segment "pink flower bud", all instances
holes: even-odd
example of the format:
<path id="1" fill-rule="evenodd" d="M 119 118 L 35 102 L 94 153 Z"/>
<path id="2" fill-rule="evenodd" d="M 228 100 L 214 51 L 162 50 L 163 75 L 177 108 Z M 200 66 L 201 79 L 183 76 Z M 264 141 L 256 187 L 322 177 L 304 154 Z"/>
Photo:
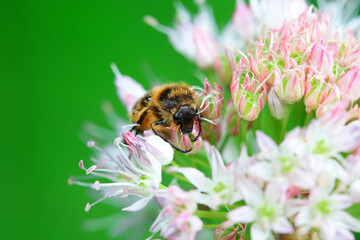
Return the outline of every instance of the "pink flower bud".
<path id="1" fill-rule="evenodd" d="M 346 67 L 348 66 L 352 66 L 354 64 L 360 64 L 360 42 L 359 42 L 354 46 L 347 52 L 346 51 L 344 55 L 342 58 L 343 65 Z"/>
<path id="2" fill-rule="evenodd" d="M 305 89 L 305 69 L 296 69 L 294 70 L 290 70 L 284 74 L 282 75 L 279 71 L 275 70 L 274 73 L 274 89 L 277 95 L 284 103 L 291 104 L 297 102 L 303 97 Z"/>
<path id="3" fill-rule="evenodd" d="M 220 53 L 220 48 L 218 43 L 213 35 L 204 29 L 200 27 L 195 27 L 193 31 L 194 36 L 195 50 L 196 51 L 195 60 L 198 66 L 202 69 L 208 69 L 213 67 L 215 62 L 219 57 Z"/>
<path id="4" fill-rule="evenodd" d="M 340 91 L 346 94 L 346 97 L 348 97 L 350 101 L 354 102 L 358 99 L 360 98 L 360 67 L 359 65 L 355 65 L 342 76 L 340 78 L 337 83 L 339 87 Z"/>
<path id="5" fill-rule="evenodd" d="M 130 132 L 127 132 L 123 134 L 124 141 L 127 146 L 129 146 L 128 149 L 129 153 L 134 157 L 138 157 L 138 152 L 135 150 L 137 145 L 136 138 L 134 134 Z"/>
<path id="6" fill-rule="evenodd" d="M 204 88 L 205 89 L 200 92 L 196 92 L 195 91 L 198 102 L 200 112 L 202 117 L 212 120 L 218 118 L 221 114 L 221 110 L 224 100 L 223 101 L 222 91 L 223 91 L 221 87 L 215 83 L 214 82 L 214 87 L 213 89 L 207 80 L 206 78 L 204 81 Z"/>
<path id="7" fill-rule="evenodd" d="M 330 76 L 332 74 L 333 66 L 334 65 L 332 53 L 326 49 L 326 43 L 323 39 L 320 43 L 316 43 L 312 48 L 311 52 L 309 56 L 309 63 L 311 67 L 315 70 L 315 72 L 326 76 Z"/>
<path id="8" fill-rule="evenodd" d="M 306 112 L 309 113 L 314 110 L 318 108 L 320 104 L 331 90 L 331 87 L 322 81 L 315 78 L 310 78 L 312 79 L 307 80 L 306 84 L 305 89 L 304 103 L 306 107 Z"/>
<path id="9" fill-rule="evenodd" d="M 258 67 L 259 71 L 259 76 L 260 82 L 262 82 L 266 80 L 266 84 L 269 86 L 273 86 L 274 82 L 274 77 L 272 74 L 272 70 L 274 69 L 274 65 L 273 61 L 266 61 L 259 63 Z"/>
<path id="10" fill-rule="evenodd" d="M 243 63 L 241 59 L 239 65 L 236 71 L 234 71 L 232 81 L 230 87 L 231 93 L 235 108 L 238 112 L 240 117 L 248 121 L 252 121 L 256 119 L 260 113 L 265 104 L 266 94 L 266 90 L 265 85 L 261 85 L 252 72 L 243 73 L 244 61 Z"/>
<path id="11" fill-rule="evenodd" d="M 324 92 L 319 106 L 316 111 L 316 116 L 318 119 L 327 113 L 331 111 L 335 113 L 337 109 L 340 109 L 340 112 L 344 112 L 347 107 L 349 103 L 348 100 L 340 100 L 340 94 L 339 89 L 335 86 L 331 86 L 333 87 L 326 91 L 326 95 Z"/>
<path id="12" fill-rule="evenodd" d="M 190 135 L 185 135 L 182 133 L 178 131 L 176 127 L 174 127 L 171 131 L 170 135 L 171 139 L 173 145 L 180 149 L 184 150 L 193 149 L 188 153 L 190 154 L 194 154 L 200 151 L 203 145 L 203 141 L 201 137 L 196 141 L 192 142 L 189 136 Z M 194 124 L 193 132 L 192 133 L 194 139 L 199 133 L 199 124 L 196 120 Z"/>
<path id="13" fill-rule="evenodd" d="M 348 111 L 351 117 L 351 119 L 355 119 L 360 120 L 360 110 L 359 105 L 356 105 Z"/>
<path id="14" fill-rule="evenodd" d="M 222 223 L 219 227 L 215 229 L 214 234 L 214 239 L 217 240 L 236 240 L 237 238 L 238 232 L 243 233 L 247 227 L 242 225 L 244 224 L 240 224 L 241 228 L 239 231 L 239 226 L 234 227 L 231 222 L 232 221 L 227 220 L 226 221 Z M 225 235 L 224 236 L 225 230 L 227 234 Z M 232 230 L 229 232 L 230 228 Z"/>
<path id="15" fill-rule="evenodd" d="M 282 119 L 284 116 L 285 110 L 285 106 L 284 104 L 279 98 L 275 92 L 273 88 L 271 88 L 269 92 L 267 97 L 267 101 L 271 114 L 277 119 Z"/>

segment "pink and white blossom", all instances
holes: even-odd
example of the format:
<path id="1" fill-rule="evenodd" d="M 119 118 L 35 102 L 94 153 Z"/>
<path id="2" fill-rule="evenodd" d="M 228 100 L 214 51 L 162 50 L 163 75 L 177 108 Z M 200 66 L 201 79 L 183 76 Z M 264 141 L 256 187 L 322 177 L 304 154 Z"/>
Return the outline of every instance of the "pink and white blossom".
<path id="1" fill-rule="evenodd" d="M 204 82 L 204 89 L 199 88 L 197 87 L 193 87 L 198 103 L 199 108 L 201 115 L 201 117 L 206 118 L 210 120 L 213 120 L 219 118 L 221 114 L 221 109 L 224 102 L 224 99 L 222 95 L 223 90 L 221 86 L 220 86 L 216 83 L 213 84 L 215 88 L 211 87 L 211 86 L 207 79 L 205 79 Z"/>
<path id="2" fill-rule="evenodd" d="M 157 158 L 160 152 L 158 146 L 154 147 L 154 136 L 148 136 L 147 138 L 139 139 L 135 143 L 135 149 L 133 144 L 124 145 L 121 138 L 115 139 L 114 143 L 117 147 L 117 151 L 112 147 L 110 152 L 103 149 L 91 142 L 89 146 L 94 147 L 103 153 L 106 157 L 101 160 L 93 159 L 97 164 L 91 166 L 87 169 L 81 159 L 79 167 L 85 171 L 88 176 L 90 174 L 101 178 L 100 180 L 96 180 L 93 184 L 79 181 L 72 182 L 82 186 L 88 186 L 96 190 L 100 190 L 105 194 L 102 198 L 91 204 L 87 203 L 85 210 L 89 211 L 92 206 L 108 198 L 119 197 L 130 195 L 134 195 L 141 198 L 129 206 L 123 209 L 123 211 L 138 211 L 145 207 L 152 198 L 155 192 L 160 191 L 160 186 L 162 178 L 162 163 L 168 162 L 173 155 L 173 150 L 171 147 L 163 152 L 169 151 L 165 161 L 161 162 Z M 131 149 L 130 153 L 132 157 L 127 156 L 127 148 Z M 131 136 L 125 135 L 128 143 Z M 162 146 L 162 148 L 167 148 L 167 146 Z"/>
<path id="3" fill-rule="evenodd" d="M 259 115 L 264 106 L 267 93 L 266 86 L 259 82 L 259 80 L 249 69 L 250 67 L 248 63 L 241 59 L 235 71 L 234 71 L 230 87 L 231 94 L 235 107 L 238 112 L 240 118 L 242 118 L 247 121 L 252 121 L 256 119 Z"/>
<path id="4" fill-rule="evenodd" d="M 182 190 L 182 189 L 176 186 L 169 186 L 166 192 L 161 193 L 156 196 L 162 199 L 163 208 L 156 219 L 152 225 L 150 229 L 151 232 L 155 233 L 160 231 L 160 235 L 167 239 L 172 240 L 194 240 L 197 232 L 202 229 L 203 224 L 199 217 L 195 216 L 194 213 L 197 208 L 196 195 L 199 193 L 193 190 L 186 192 Z"/>
<path id="5" fill-rule="evenodd" d="M 203 5 L 200 6 L 199 13 L 192 19 L 190 13 L 185 9 L 183 5 L 179 3 L 180 4 L 176 4 L 177 21 L 174 26 L 174 28 L 170 28 L 159 24 L 154 17 L 146 16 L 144 21 L 157 30 L 166 34 L 174 48 L 179 52 L 186 56 L 190 60 L 195 62 L 202 69 L 206 69 L 214 67 L 215 62 L 219 60 L 221 50 L 216 32 L 217 32 L 215 22 L 210 10 Z"/>
<path id="6" fill-rule="evenodd" d="M 272 87 L 269 92 L 267 97 L 267 101 L 271 114 L 277 119 L 281 119 L 284 117 L 285 109 L 285 105 L 280 99 Z"/>
<path id="7" fill-rule="evenodd" d="M 218 150 L 214 146 L 210 146 L 206 141 L 205 143 L 205 148 L 207 152 L 209 161 L 211 167 L 212 177 L 211 179 L 205 176 L 202 172 L 197 169 L 188 167 L 182 168 L 179 169 L 179 172 L 183 174 L 197 189 L 203 193 L 199 198 L 198 202 L 206 205 L 213 209 L 217 209 L 221 204 L 232 204 L 242 199 L 242 194 L 236 190 L 234 183 L 235 179 L 230 169 L 226 167 L 220 154 Z"/>
<path id="8" fill-rule="evenodd" d="M 287 186 L 286 182 L 279 181 L 275 179 L 273 181 L 269 182 L 264 191 L 250 181 L 246 181 L 242 187 L 242 191 L 246 204 L 229 212 L 228 217 L 232 222 L 247 223 L 252 223 L 250 231 L 251 237 L 252 239 L 267 240 L 273 233 L 289 234 L 294 232 L 292 225 L 286 217 L 285 210 Z"/>
<path id="9" fill-rule="evenodd" d="M 297 199 L 289 200 L 288 206 L 288 212 L 294 214 L 295 218 L 294 223 L 297 228 L 298 234 L 303 235 L 307 234 L 310 230 L 312 228 L 318 229 L 320 233 L 320 238 L 329 240 L 338 239 L 354 239 L 353 234 L 349 231 L 360 231 L 360 222 L 349 214 L 343 210 L 351 206 L 352 202 L 350 196 L 342 194 L 331 193 L 331 187 L 325 187 L 327 188 L 315 189 L 312 191 L 307 199 Z"/>
<path id="10" fill-rule="evenodd" d="M 170 135 L 170 139 L 173 145 L 178 148 L 185 151 L 189 151 L 188 154 L 193 154 L 197 153 L 201 150 L 203 146 L 203 141 L 201 136 L 197 141 L 193 142 L 188 134 L 186 135 L 181 132 L 178 131 L 176 127 L 175 127 L 171 130 Z M 192 136 L 195 138 L 199 135 L 200 126 L 198 121 L 194 121 Z"/>

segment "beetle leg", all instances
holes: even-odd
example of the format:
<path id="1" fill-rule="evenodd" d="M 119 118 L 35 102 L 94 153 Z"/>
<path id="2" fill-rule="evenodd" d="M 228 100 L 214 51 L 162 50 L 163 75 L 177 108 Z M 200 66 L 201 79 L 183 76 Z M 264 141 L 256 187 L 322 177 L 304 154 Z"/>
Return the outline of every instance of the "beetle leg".
<path id="1" fill-rule="evenodd" d="M 202 127 L 201 122 L 200 115 L 198 112 L 197 119 L 197 120 L 199 124 L 199 134 L 194 138 L 190 136 L 191 141 L 194 142 L 198 140 L 201 135 L 202 131 Z"/>
<path id="2" fill-rule="evenodd" d="M 159 121 L 157 122 L 153 122 L 151 123 L 151 127 L 153 131 L 155 134 L 156 135 L 160 137 L 166 142 L 170 144 L 173 148 L 181 152 L 186 153 L 191 151 L 192 149 L 192 148 L 185 150 L 179 148 L 173 145 L 173 143 L 166 138 L 157 128 L 162 127 L 160 126 L 165 126 L 165 123 L 163 121 Z M 155 123 L 155 127 L 154 125 Z"/>

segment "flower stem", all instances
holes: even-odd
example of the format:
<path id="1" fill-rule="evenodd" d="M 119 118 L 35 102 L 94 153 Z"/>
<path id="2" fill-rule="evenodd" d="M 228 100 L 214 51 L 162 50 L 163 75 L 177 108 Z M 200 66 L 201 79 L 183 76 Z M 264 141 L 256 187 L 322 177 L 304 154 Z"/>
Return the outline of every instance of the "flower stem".
<path id="1" fill-rule="evenodd" d="M 193 156 L 191 156 L 190 159 L 190 161 L 193 161 L 197 164 L 207 168 L 210 168 L 210 166 L 207 161 L 207 160 L 206 158 L 204 162 L 203 160 Z"/>
<path id="2" fill-rule="evenodd" d="M 210 211 L 196 210 L 194 214 L 199 217 L 201 218 L 214 219 L 221 220 L 225 220 L 227 217 L 228 212 L 216 212 Z"/>
<path id="3" fill-rule="evenodd" d="M 306 116 L 304 123 L 305 128 L 307 125 L 308 127 L 309 122 L 310 123 L 314 116 L 314 112 L 312 111 L 311 113 L 307 113 Z"/>
<path id="4" fill-rule="evenodd" d="M 210 229 L 214 229 L 220 226 L 218 225 L 220 224 L 207 224 L 203 225 L 203 228 L 206 229 L 206 228 Z"/>
<path id="5" fill-rule="evenodd" d="M 221 144 L 219 148 L 219 150 L 221 153 L 224 149 L 227 143 L 230 138 L 230 134 L 226 134 L 224 139 Z"/>
<path id="6" fill-rule="evenodd" d="M 188 180 L 188 179 L 181 175 L 177 173 L 170 173 L 168 174 L 172 175 L 178 179 L 184 182 L 189 183 L 190 183 Z"/>
<path id="7" fill-rule="evenodd" d="M 240 124 L 241 130 L 240 128 L 241 139 L 241 143 L 244 143 L 246 146 L 246 135 L 247 133 L 248 121 L 247 121 L 243 119 L 241 119 Z"/>
<path id="8" fill-rule="evenodd" d="M 167 172 L 168 167 L 167 166 L 163 166 L 163 171 L 170 175 L 171 175 L 176 178 L 184 182 L 189 183 L 190 183 L 187 178 L 186 178 L 182 175 L 178 173 L 174 172 Z M 166 188 L 165 185 L 164 187 Z"/>
<path id="9" fill-rule="evenodd" d="M 181 167 L 187 167 L 192 164 L 184 158 L 181 153 L 179 153 L 175 152 L 175 154 L 174 161 Z"/>
<path id="10" fill-rule="evenodd" d="M 287 104 L 285 106 L 285 111 L 280 134 L 280 142 L 282 142 L 285 136 L 286 130 L 287 128 L 290 115 L 293 105 Z"/>

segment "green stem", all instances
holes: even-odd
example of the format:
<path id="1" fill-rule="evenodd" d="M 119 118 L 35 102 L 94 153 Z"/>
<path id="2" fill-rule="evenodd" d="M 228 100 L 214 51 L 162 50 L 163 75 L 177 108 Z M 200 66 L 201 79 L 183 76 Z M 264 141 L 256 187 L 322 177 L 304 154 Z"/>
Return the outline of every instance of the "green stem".
<path id="1" fill-rule="evenodd" d="M 216 212 L 210 211 L 196 210 L 194 214 L 199 217 L 201 218 L 214 219 L 221 220 L 225 220 L 227 217 L 228 212 Z"/>
<path id="2" fill-rule="evenodd" d="M 246 138 L 248 123 L 249 122 L 243 119 L 241 119 L 240 124 L 241 129 L 240 130 L 241 139 L 241 143 L 244 143 L 246 146 Z"/>
<path id="3" fill-rule="evenodd" d="M 187 159 L 183 158 L 182 154 L 181 156 L 182 153 L 177 153 L 175 150 L 175 154 L 174 161 L 181 167 L 187 167 L 191 164 L 188 160 L 187 162 Z"/>
<path id="4" fill-rule="evenodd" d="M 167 173 L 171 175 L 172 175 L 178 179 L 184 182 L 189 183 L 190 183 L 188 179 L 184 177 L 184 176 L 177 173 Z"/>
<path id="5" fill-rule="evenodd" d="M 307 125 L 308 127 L 309 122 L 310 123 L 314 116 L 314 112 L 312 111 L 311 113 L 307 113 L 306 116 L 304 123 L 305 128 Z"/>
<path id="6" fill-rule="evenodd" d="M 171 176 L 175 177 L 180 180 L 187 183 L 190 183 L 189 180 L 182 175 L 178 173 L 174 172 L 167 172 L 165 171 L 169 168 L 167 166 L 163 166 L 163 171 L 170 175 L 173 175 Z M 166 190 L 167 187 L 164 186 Z"/>
<path id="7" fill-rule="evenodd" d="M 280 142 L 282 142 L 284 138 L 288 124 L 289 119 L 290 115 L 293 105 L 287 104 L 285 106 L 285 110 L 284 117 L 282 122 L 282 126 L 280 134 Z"/>
<path id="8" fill-rule="evenodd" d="M 219 148 L 219 150 L 221 153 L 224 149 L 227 143 L 230 138 L 230 134 L 226 134 L 224 139 L 221 144 Z"/>
<path id="9" fill-rule="evenodd" d="M 219 224 L 206 224 L 202 226 L 204 227 L 202 228 L 207 229 L 205 228 L 210 229 L 215 229 L 219 227 Z"/>
<path id="10" fill-rule="evenodd" d="M 210 166 L 207 161 L 207 158 L 206 160 L 205 158 L 206 162 L 201 159 L 197 158 L 198 157 L 191 156 L 190 161 L 193 161 L 197 164 L 207 168 L 210 168 Z"/>

